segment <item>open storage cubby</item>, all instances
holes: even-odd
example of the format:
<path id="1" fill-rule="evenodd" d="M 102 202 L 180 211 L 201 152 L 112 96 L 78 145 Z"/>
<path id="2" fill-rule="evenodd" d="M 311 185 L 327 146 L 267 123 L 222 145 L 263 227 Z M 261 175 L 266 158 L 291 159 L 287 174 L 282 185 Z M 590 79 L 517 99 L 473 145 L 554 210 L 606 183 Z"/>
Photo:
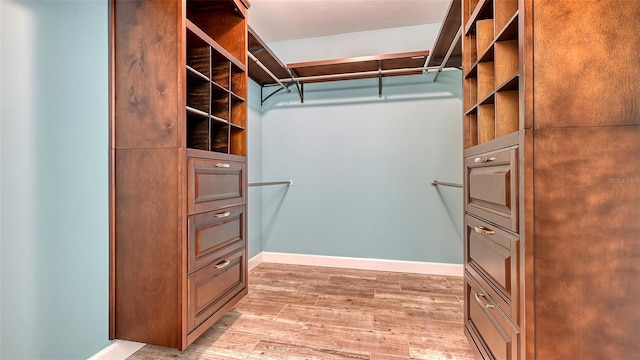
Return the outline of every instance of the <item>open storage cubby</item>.
<path id="1" fill-rule="evenodd" d="M 518 11 L 518 0 L 494 0 L 494 18 L 496 33 L 505 28 L 512 18 Z"/>
<path id="2" fill-rule="evenodd" d="M 245 127 L 247 114 L 245 96 L 247 90 L 246 71 L 246 50 L 242 50 L 247 41 L 237 41 L 247 36 L 241 34 L 244 18 L 237 15 L 225 16 L 223 21 L 213 21 L 212 12 L 236 13 L 230 6 L 231 2 L 188 1 L 187 6 L 187 41 L 186 54 L 187 74 L 186 103 L 187 120 L 186 135 L 188 148 L 241 155 L 246 154 L 246 138 Z M 205 128 L 208 133 L 204 134 Z M 235 145 L 231 145 L 231 140 Z"/>
<path id="3" fill-rule="evenodd" d="M 519 118 L 519 91 L 518 87 L 519 65 L 518 24 L 518 0 L 465 0 L 463 4 L 463 20 L 464 32 L 463 46 L 464 100 L 465 124 L 465 149 L 490 141 L 518 130 Z"/>

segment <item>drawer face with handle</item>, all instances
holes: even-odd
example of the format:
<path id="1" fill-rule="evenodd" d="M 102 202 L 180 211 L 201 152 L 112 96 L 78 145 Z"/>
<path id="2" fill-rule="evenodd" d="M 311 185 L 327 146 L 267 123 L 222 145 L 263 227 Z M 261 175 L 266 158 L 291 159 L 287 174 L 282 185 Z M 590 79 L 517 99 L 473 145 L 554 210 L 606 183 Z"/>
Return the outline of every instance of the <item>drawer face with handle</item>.
<path id="1" fill-rule="evenodd" d="M 212 315 L 236 295 L 246 287 L 244 256 L 244 249 L 228 256 L 219 262 L 211 264 L 200 270 L 199 270 L 188 276 L 188 332 L 194 329 Z"/>
<path id="2" fill-rule="evenodd" d="M 466 265 L 485 277 L 507 302 L 506 307 L 502 306 L 503 310 L 510 311 L 511 304 L 517 303 L 518 299 L 519 283 L 518 271 L 519 267 L 519 238 L 494 226 L 467 215 L 465 219 L 466 231 L 465 235 L 466 261 Z"/>
<path id="3" fill-rule="evenodd" d="M 477 216 L 514 232 L 518 231 L 517 203 L 518 195 L 518 187 L 517 180 L 518 176 L 517 167 L 518 158 L 517 147 L 512 147 L 465 158 L 465 165 L 465 203 L 466 211 Z"/>
<path id="4" fill-rule="evenodd" d="M 224 255 L 244 247 L 244 207 L 240 206 L 191 216 L 188 217 L 188 272 L 191 272 L 209 263 L 220 259 Z"/>
<path id="5" fill-rule="evenodd" d="M 518 328 L 510 322 L 506 315 L 500 311 L 491 297 L 477 284 L 467 276 L 467 281 L 465 281 L 465 323 L 466 331 L 474 338 L 474 342 L 485 359 L 493 359 L 502 360 L 515 359 L 517 355 L 517 341 L 516 337 L 519 332 Z"/>
<path id="6" fill-rule="evenodd" d="M 233 205 L 243 204 L 244 200 L 246 163 L 222 160 L 195 158 L 188 158 L 188 213 L 192 214 L 210 211 Z"/>

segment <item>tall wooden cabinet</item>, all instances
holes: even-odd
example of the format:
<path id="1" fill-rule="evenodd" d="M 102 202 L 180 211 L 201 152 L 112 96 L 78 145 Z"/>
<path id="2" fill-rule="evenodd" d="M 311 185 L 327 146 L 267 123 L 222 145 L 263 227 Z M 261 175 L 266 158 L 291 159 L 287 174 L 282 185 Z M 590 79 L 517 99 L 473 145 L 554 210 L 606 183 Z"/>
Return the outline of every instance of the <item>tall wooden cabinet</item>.
<path id="1" fill-rule="evenodd" d="M 111 0 L 111 9 L 111 182 L 110 337 L 184 349 L 247 293 L 246 209 L 247 23 L 248 3 L 244 0 Z"/>
<path id="2" fill-rule="evenodd" d="M 463 33 L 465 245 L 465 332 L 482 359 L 632 359 L 640 354 L 640 196 L 640 51 L 640 2 L 624 0 L 462 0 Z"/>

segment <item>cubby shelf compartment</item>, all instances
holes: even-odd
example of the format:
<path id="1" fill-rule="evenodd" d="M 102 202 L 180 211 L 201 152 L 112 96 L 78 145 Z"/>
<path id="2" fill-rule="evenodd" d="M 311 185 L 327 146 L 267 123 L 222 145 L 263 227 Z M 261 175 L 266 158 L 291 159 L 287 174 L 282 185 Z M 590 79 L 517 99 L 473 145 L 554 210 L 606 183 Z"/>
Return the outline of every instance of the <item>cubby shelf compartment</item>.
<path id="1" fill-rule="evenodd" d="M 493 2 L 490 0 L 469 0 L 469 6 L 465 8 L 471 13 L 463 14 L 463 20 L 468 19 L 467 24 L 466 22 L 464 33 L 467 34 L 471 31 L 474 26 L 475 22 L 480 19 L 484 19 L 491 18 L 493 14 Z"/>
<path id="2" fill-rule="evenodd" d="M 214 58 L 212 63 L 211 70 L 211 80 L 214 84 L 227 91 L 230 89 L 230 79 L 231 63 L 223 59 L 218 59 Z"/>
<path id="3" fill-rule="evenodd" d="M 518 63 L 517 52 L 517 46 L 518 32 L 517 28 L 518 18 L 517 12 L 508 22 L 506 27 L 499 32 L 498 36 L 487 45 L 485 50 L 478 55 L 477 51 L 479 47 L 475 31 L 465 37 L 465 45 L 471 55 L 467 54 L 464 57 L 468 57 L 469 65 L 464 76 L 466 78 L 475 77 L 477 73 L 477 65 L 482 62 L 495 61 L 495 48 L 497 43 L 499 46 L 504 47 L 505 45 L 498 44 L 511 41 L 515 41 L 516 66 Z M 502 48 L 498 51 L 505 51 Z M 498 56 L 504 54 L 501 52 Z"/>
<path id="4" fill-rule="evenodd" d="M 476 49 L 479 54 L 483 54 L 487 52 L 494 39 L 494 23 L 493 19 L 485 19 L 476 21 Z"/>
<path id="5" fill-rule="evenodd" d="M 187 72 L 187 82 L 194 82 L 203 81 L 207 82 L 209 81 L 209 77 L 201 72 L 192 67 L 188 65 L 186 66 Z"/>
<path id="6" fill-rule="evenodd" d="M 244 98 L 231 94 L 231 110 L 230 125 L 237 129 L 244 129 L 246 125 L 246 115 L 245 106 L 246 106 Z"/>
<path id="7" fill-rule="evenodd" d="M 190 148 L 205 150 L 209 150 L 209 118 L 208 114 L 193 110 L 188 108 L 186 130 L 187 138 L 187 147 Z"/>
<path id="8" fill-rule="evenodd" d="M 242 71 L 246 71 L 246 67 L 244 63 L 239 60 L 217 42 L 214 40 L 196 25 L 189 19 L 186 19 L 186 25 L 188 37 L 190 33 L 203 41 L 211 47 L 215 52 L 231 62 L 237 67 L 241 69 Z"/>
<path id="9" fill-rule="evenodd" d="M 477 94 L 477 77 L 472 77 L 470 78 L 466 78 L 462 81 L 464 81 L 464 91 L 466 95 L 464 98 L 465 101 L 464 110 L 468 111 L 477 106 L 478 99 Z"/>
<path id="10" fill-rule="evenodd" d="M 518 0 L 494 0 L 494 17 L 496 33 L 497 32 L 502 29 L 513 20 L 513 15 L 518 13 Z"/>
<path id="11" fill-rule="evenodd" d="M 518 0 L 466 0 L 463 4 L 463 23 L 465 27 L 463 63 L 464 75 L 463 79 L 465 96 L 464 107 L 465 147 L 472 147 L 498 138 L 517 130 L 519 119 L 519 104 L 520 98 L 519 79 L 520 69 L 518 27 L 519 12 L 518 7 Z"/>
<path id="12" fill-rule="evenodd" d="M 518 38 L 518 19 L 519 15 L 517 11 L 514 14 L 507 22 L 503 27 L 496 27 L 497 34 L 494 41 L 517 40 Z"/>
<path id="13" fill-rule="evenodd" d="M 246 100 L 241 94 L 246 93 L 247 84 L 245 71 L 246 67 L 195 24 L 187 19 L 187 48 L 186 52 L 187 74 L 187 115 L 188 125 L 186 129 L 187 133 L 187 147 L 202 150 L 227 153 L 244 153 L 246 117 Z M 230 131 L 235 128 L 234 139 L 235 145 L 230 147 L 229 143 L 231 138 Z"/>
<path id="14" fill-rule="evenodd" d="M 477 94 L 478 98 L 482 99 L 488 96 L 493 92 L 495 88 L 494 71 L 494 62 L 485 62 L 477 64 Z"/>
<path id="15" fill-rule="evenodd" d="M 492 104 L 478 106 L 477 115 L 478 141 L 479 143 L 483 143 L 495 139 L 495 106 Z"/>
<path id="16" fill-rule="evenodd" d="M 469 106 L 464 114 L 466 115 L 478 112 L 477 111 L 477 107 L 481 105 L 494 104 L 495 95 L 497 92 L 508 91 L 519 91 L 519 74 L 515 74 L 508 79 L 503 83 L 498 86 L 495 91 L 492 92 L 483 98 L 478 101 L 476 92 L 478 87 L 471 87 L 471 85 L 477 78 L 473 78 L 465 79 L 465 81 L 470 81 L 469 85 L 469 89 L 466 89 L 467 98 L 465 98 L 465 101 L 472 101 L 472 99 L 476 99 L 476 104 L 466 104 Z"/>
<path id="17" fill-rule="evenodd" d="M 510 79 L 519 72 L 519 65 L 518 42 L 517 40 L 510 40 L 506 41 L 499 41 L 494 44 L 494 62 L 495 66 L 494 71 L 494 78 L 496 85 L 501 84 Z"/>
<path id="18" fill-rule="evenodd" d="M 496 92 L 494 101 L 495 103 L 495 137 L 498 138 L 509 134 L 518 130 L 519 124 L 519 92 L 516 90 L 511 90 L 507 91 L 502 91 Z"/>
<path id="19" fill-rule="evenodd" d="M 497 86 L 496 91 L 498 91 L 519 90 L 519 73 L 516 73 L 502 83 Z"/>

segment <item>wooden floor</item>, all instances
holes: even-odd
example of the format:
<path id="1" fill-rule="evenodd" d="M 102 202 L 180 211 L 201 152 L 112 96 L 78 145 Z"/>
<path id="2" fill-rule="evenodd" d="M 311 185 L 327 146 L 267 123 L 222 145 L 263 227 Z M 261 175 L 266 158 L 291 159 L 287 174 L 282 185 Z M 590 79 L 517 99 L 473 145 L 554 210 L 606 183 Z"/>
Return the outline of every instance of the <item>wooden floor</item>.
<path id="1" fill-rule="evenodd" d="M 249 277 L 249 294 L 233 309 L 183 352 L 173 349 L 146 345 L 128 359 L 320 359 L 324 360 L 349 359 L 391 360 L 396 359 L 475 359 L 463 332 L 463 278 L 386 272 L 263 263 L 251 271 Z"/>

